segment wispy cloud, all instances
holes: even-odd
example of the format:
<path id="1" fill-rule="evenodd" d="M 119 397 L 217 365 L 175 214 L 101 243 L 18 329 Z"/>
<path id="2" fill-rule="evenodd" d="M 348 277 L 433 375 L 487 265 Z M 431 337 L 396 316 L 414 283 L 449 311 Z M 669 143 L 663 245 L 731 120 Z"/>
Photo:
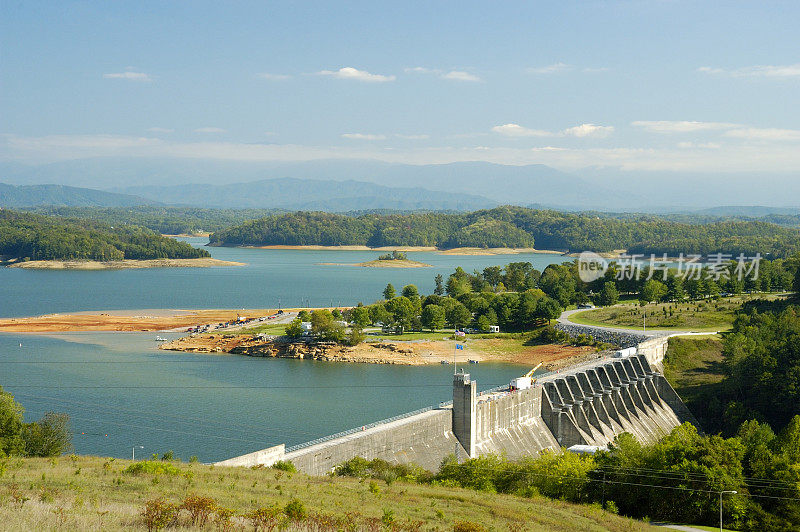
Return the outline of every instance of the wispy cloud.
<path id="1" fill-rule="evenodd" d="M 495 126 L 490 129 L 494 132 L 505 136 L 514 137 L 546 137 L 553 136 L 553 133 L 544 130 L 530 129 L 514 123 L 509 123 L 503 125 Z"/>
<path id="2" fill-rule="evenodd" d="M 598 138 L 605 137 L 611 134 L 614 130 L 614 126 L 603 126 L 586 123 L 578 126 L 568 128 L 562 131 L 562 134 L 566 136 L 583 137 L 594 137 Z"/>
<path id="3" fill-rule="evenodd" d="M 393 75 L 387 75 L 375 74 L 362 70 L 351 67 L 343 67 L 336 71 L 324 70 L 317 73 L 318 75 L 334 77 L 334 78 L 376 83 L 393 81 L 397 78 Z"/>
<path id="4" fill-rule="evenodd" d="M 362 140 L 371 140 L 369 141 L 378 140 L 385 140 L 387 136 L 380 134 L 375 134 L 353 133 L 346 133 L 341 135 L 342 137 L 347 139 Z"/>
<path id="5" fill-rule="evenodd" d="M 800 141 L 800 130 L 790 129 L 766 128 L 743 128 L 730 130 L 724 133 L 724 136 L 734 138 L 751 140 L 774 141 Z"/>
<path id="6" fill-rule="evenodd" d="M 395 136 L 398 138 L 409 140 L 422 140 L 429 139 L 431 135 L 425 134 L 409 134 L 411 135 L 403 134 L 396 134 Z"/>
<path id="7" fill-rule="evenodd" d="M 430 74 L 442 79 L 454 81 L 477 82 L 481 82 L 482 80 L 478 75 L 462 70 L 445 70 L 418 66 L 403 69 L 406 74 Z"/>
<path id="8" fill-rule="evenodd" d="M 551 74 L 569 71 L 574 69 L 573 66 L 562 62 L 558 62 L 553 64 L 541 67 L 536 67 L 528 68 L 527 71 L 531 73 L 538 74 Z"/>
<path id="9" fill-rule="evenodd" d="M 669 148 L 635 148 L 627 147 L 601 148 L 573 148 L 549 145 L 528 147 L 462 146 L 430 146 L 385 150 L 383 144 L 355 143 L 351 146 L 312 146 L 291 144 L 223 142 L 219 141 L 181 142 L 153 138 L 94 135 L 27 137 L 0 134 L 0 150 L 7 160 L 50 161 L 106 156 L 191 158 L 201 160 L 254 161 L 289 161 L 339 159 L 363 160 L 368 159 L 409 164 L 442 164 L 461 161 L 484 161 L 502 164 L 544 164 L 567 169 L 576 169 L 594 165 L 632 170 L 658 170 L 708 172 L 732 171 L 785 172 L 800 172 L 800 152 L 795 144 L 780 142 L 724 144 L 717 149 L 710 145 L 686 145 Z"/>
<path id="10" fill-rule="evenodd" d="M 696 71 L 714 75 L 726 75 L 734 77 L 750 77 L 773 78 L 795 78 L 800 77 L 800 63 L 786 65 L 758 65 L 750 66 L 734 69 L 728 69 L 716 67 L 710 67 L 706 66 L 700 67 Z"/>
<path id="11" fill-rule="evenodd" d="M 601 138 L 610 135 L 614 130 L 614 126 L 604 126 L 586 123 L 565 129 L 559 132 L 527 128 L 514 123 L 504 124 L 505 125 L 494 126 L 491 130 L 502 135 L 510 137 L 567 137 L 567 136 L 584 138 L 589 137 Z"/>
<path id="12" fill-rule="evenodd" d="M 284 81 L 292 78 L 292 76 L 284 74 L 264 73 L 258 73 L 256 76 L 259 78 L 272 81 Z"/>
<path id="13" fill-rule="evenodd" d="M 635 127 L 641 127 L 648 131 L 658 133 L 688 133 L 705 131 L 726 130 L 736 128 L 741 126 L 733 123 L 715 122 L 689 121 L 635 121 L 630 124 Z"/>
<path id="14" fill-rule="evenodd" d="M 194 130 L 195 133 L 207 133 L 211 134 L 224 133 L 226 132 L 226 130 L 218 127 L 213 127 L 209 126 L 207 127 L 203 127 L 195 129 Z"/>
<path id="15" fill-rule="evenodd" d="M 482 81 L 480 77 L 465 71 L 458 71 L 455 70 L 444 73 L 440 76 L 442 79 L 459 81 L 476 82 Z"/>
<path id="16" fill-rule="evenodd" d="M 159 127 L 152 127 L 147 129 L 147 131 L 155 133 L 173 133 L 174 129 L 165 128 Z"/>
<path id="17" fill-rule="evenodd" d="M 151 82 L 152 80 L 150 75 L 142 72 L 130 71 L 124 71 L 126 72 L 113 73 L 109 73 L 103 74 L 103 78 L 108 79 L 117 79 L 141 82 Z"/>

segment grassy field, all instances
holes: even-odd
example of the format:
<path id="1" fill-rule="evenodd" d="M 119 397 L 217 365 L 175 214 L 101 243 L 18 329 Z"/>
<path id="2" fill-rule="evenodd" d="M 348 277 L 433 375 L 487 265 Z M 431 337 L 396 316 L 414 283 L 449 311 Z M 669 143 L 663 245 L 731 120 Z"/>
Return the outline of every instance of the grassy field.
<path id="1" fill-rule="evenodd" d="M 742 304 L 744 298 L 734 297 L 710 301 L 649 304 L 643 307 L 636 303 L 622 304 L 578 313 L 570 316 L 569 320 L 579 324 L 607 326 L 642 330 L 645 315 L 647 328 L 654 329 L 668 329 L 717 332 L 730 329 L 734 318 L 734 313 Z"/>
<path id="2" fill-rule="evenodd" d="M 171 468 L 172 472 L 131 474 L 124 471 L 133 462 L 95 457 L 64 456 L 56 459 L 6 459 L 0 462 L 0 518 L 3 530 L 148 530 L 143 514 L 147 501 L 163 498 L 163 502 L 195 508 L 194 525 L 188 508 L 180 511 L 174 525 L 191 530 L 254 530 L 253 512 L 261 508 L 260 515 L 267 520 L 276 508 L 285 509 L 291 500 L 299 500 L 306 516 L 291 522 L 284 512 L 278 512 L 286 527 L 280 530 L 333 531 L 337 530 L 502 531 L 611 531 L 658 530 L 643 523 L 616 516 L 597 507 L 575 505 L 540 497 L 526 498 L 396 481 L 389 485 L 384 482 L 338 477 L 313 477 L 271 469 L 224 468 L 194 464 L 151 462 Z M 151 517 L 160 515 L 155 505 L 150 504 Z M 262 524 L 256 530 L 274 530 Z M 456 528 L 456 523 L 471 523 L 460 528 Z"/>
<path id="3" fill-rule="evenodd" d="M 709 401 L 713 399 L 716 389 L 723 378 L 722 361 L 722 339 L 718 334 L 707 336 L 681 337 L 670 338 L 667 352 L 664 361 L 664 372 L 665 376 L 687 406 L 697 418 L 703 427 L 710 428 L 714 426 L 714 420 L 707 419 L 707 408 Z"/>

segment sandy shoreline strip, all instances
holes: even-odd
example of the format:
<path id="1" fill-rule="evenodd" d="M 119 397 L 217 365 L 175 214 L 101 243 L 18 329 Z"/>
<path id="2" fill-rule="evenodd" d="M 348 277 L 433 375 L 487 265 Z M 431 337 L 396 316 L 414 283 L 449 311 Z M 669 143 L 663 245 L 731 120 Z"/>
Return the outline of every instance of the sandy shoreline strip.
<path id="1" fill-rule="evenodd" d="M 40 333 L 82 331 L 163 331 L 179 328 L 230 321 L 240 316 L 254 317 L 274 314 L 276 309 L 248 309 L 244 310 L 226 309 L 196 310 L 161 309 L 150 310 L 94 311 L 65 314 L 50 314 L 42 316 L 0 319 L 0 332 L 15 332 Z"/>
<path id="2" fill-rule="evenodd" d="M 195 258 L 191 259 L 179 259 L 125 260 L 104 262 L 87 260 L 63 261 L 36 261 L 18 262 L 10 265 L 8 267 L 28 269 L 67 270 L 93 270 L 128 269 L 171 267 L 206 267 L 229 266 L 245 266 L 245 263 L 209 258 Z"/>
<path id="3" fill-rule="evenodd" d="M 318 263 L 319 265 L 330 266 L 350 266 L 365 267 L 388 268 L 409 268 L 432 267 L 432 265 L 412 260 L 374 260 L 369 262 L 357 263 Z"/>
<path id="4" fill-rule="evenodd" d="M 282 250 L 340 251 L 389 251 L 412 252 L 435 252 L 445 255 L 495 255 L 529 253 L 555 254 L 564 255 L 562 251 L 546 250 L 540 250 L 533 248 L 474 248 L 468 247 L 445 249 L 427 246 L 394 246 L 372 247 L 357 245 L 329 246 L 314 245 L 270 245 L 266 246 L 242 246 L 255 249 Z"/>

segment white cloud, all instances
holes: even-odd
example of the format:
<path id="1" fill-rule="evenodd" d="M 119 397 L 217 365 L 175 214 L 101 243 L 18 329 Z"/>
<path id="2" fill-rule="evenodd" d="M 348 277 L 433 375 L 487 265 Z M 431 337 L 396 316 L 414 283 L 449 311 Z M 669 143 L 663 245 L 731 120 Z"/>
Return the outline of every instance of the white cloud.
<path id="1" fill-rule="evenodd" d="M 574 67 L 570 65 L 566 64 L 562 62 L 558 62 L 553 64 L 542 67 L 528 68 L 528 72 L 536 74 L 550 74 L 563 72 L 572 70 Z"/>
<path id="2" fill-rule="evenodd" d="M 490 129 L 494 132 L 505 136 L 514 137 L 544 137 L 553 136 L 553 133 L 548 131 L 531 129 L 512 123 L 496 126 L 495 126 Z"/>
<path id="3" fill-rule="evenodd" d="M 215 127 L 202 127 L 194 130 L 195 133 L 207 133 L 211 134 L 224 133 L 226 132 L 226 130 L 221 128 Z"/>
<path id="4" fill-rule="evenodd" d="M 383 144 L 357 143 L 352 146 L 320 146 L 265 143 L 239 143 L 215 141 L 189 142 L 168 141 L 154 138 L 91 135 L 31 137 L 0 135 L 0 150 L 3 160 L 29 161 L 35 163 L 103 156 L 189 158 L 202 160 L 251 161 L 297 161 L 331 159 L 367 159 L 410 164 L 441 164 L 465 161 L 483 161 L 509 165 L 544 164 L 565 169 L 578 169 L 590 166 L 602 166 L 630 170 L 651 170 L 709 172 L 800 172 L 800 150 L 792 143 L 726 144 L 717 149 L 703 146 L 693 146 L 666 148 L 570 148 L 548 145 L 531 147 L 451 146 L 446 145 L 386 150 Z"/>
<path id="5" fill-rule="evenodd" d="M 718 75 L 728 75 L 734 77 L 751 77 L 774 78 L 793 78 L 800 77 L 800 63 L 786 65 L 759 65 L 744 67 L 736 69 L 727 69 L 715 67 L 699 67 L 696 71 L 704 73 Z"/>
<path id="6" fill-rule="evenodd" d="M 159 127 L 152 127 L 147 129 L 147 131 L 155 133 L 173 133 L 174 129 L 165 128 Z"/>
<path id="7" fill-rule="evenodd" d="M 713 142 L 701 143 L 696 143 L 688 141 L 676 143 L 678 147 L 684 149 L 696 148 L 705 149 L 720 149 L 722 146 L 722 144 Z"/>
<path id="8" fill-rule="evenodd" d="M 409 135 L 401 134 L 396 134 L 395 136 L 402 139 L 411 140 L 423 140 L 428 139 L 431 137 L 427 134 L 413 134 Z"/>
<path id="9" fill-rule="evenodd" d="M 614 131 L 614 126 L 601 126 L 589 123 L 565 129 L 562 134 L 567 136 L 582 137 L 606 137 Z"/>
<path id="10" fill-rule="evenodd" d="M 480 77 L 464 71 L 454 71 L 456 70 L 442 74 L 440 77 L 443 79 L 461 81 L 477 82 L 482 81 Z"/>
<path id="11" fill-rule="evenodd" d="M 343 138 L 359 140 L 385 140 L 387 136 L 380 134 L 374 134 L 352 133 L 341 134 Z"/>
<path id="12" fill-rule="evenodd" d="M 725 130 L 740 127 L 738 124 L 718 122 L 684 121 L 635 121 L 630 124 L 636 127 L 641 127 L 648 131 L 658 133 L 687 133 L 703 131 Z"/>
<path id="13" fill-rule="evenodd" d="M 403 69 L 405 73 L 419 73 L 423 74 L 432 73 L 440 73 L 441 71 L 436 69 L 432 69 L 424 67 L 416 67 L 412 67 Z"/>
<path id="14" fill-rule="evenodd" d="M 103 78 L 108 79 L 119 79 L 132 81 L 145 82 L 151 82 L 152 78 L 147 74 L 142 72 L 128 71 L 117 73 L 111 73 L 103 74 Z"/>
<path id="15" fill-rule="evenodd" d="M 771 128 L 742 128 L 728 131 L 724 134 L 727 137 L 737 138 L 751 140 L 774 141 L 800 141 L 800 130 Z"/>
<path id="16" fill-rule="evenodd" d="M 284 81 L 289 79 L 293 76 L 283 74 L 263 73 L 258 73 L 257 76 L 262 79 L 273 81 Z"/>
<path id="17" fill-rule="evenodd" d="M 343 67 L 336 71 L 324 70 L 317 73 L 319 75 L 334 77 L 340 79 L 346 79 L 367 82 L 386 82 L 393 81 L 397 78 L 393 75 L 387 75 L 375 74 L 365 71 L 356 69 L 352 67 Z"/>

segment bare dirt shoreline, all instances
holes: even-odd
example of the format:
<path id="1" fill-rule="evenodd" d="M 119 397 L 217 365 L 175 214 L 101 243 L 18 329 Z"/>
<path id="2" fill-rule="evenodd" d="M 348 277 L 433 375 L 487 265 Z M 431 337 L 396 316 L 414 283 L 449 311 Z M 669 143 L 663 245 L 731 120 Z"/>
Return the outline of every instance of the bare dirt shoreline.
<path id="1" fill-rule="evenodd" d="M 389 268 L 409 268 L 432 267 L 432 265 L 412 260 L 382 260 L 376 259 L 376 260 L 360 263 L 318 263 L 319 265 L 336 266 L 351 266 L 366 267 Z"/>
<path id="2" fill-rule="evenodd" d="M 18 262 L 9 265 L 8 267 L 28 269 L 68 270 L 96 270 L 119 269 L 155 268 L 164 267 L 204 267 L 227 266 L 244 266 L 245 263 L 209 258 L 194 258 L 192 259 L 181 259 L 125 260 L 104 262 L 87 260 L 63 261 L 50 260 Z"/>
<path id="3" fill-rule="evenodd" d="M 0 319 L 0 332 L 14 332 L 39 333 L 85 331 L 164 331 L 192 326 L 230 321 L 240 316 L 263 316 L 273 314 L 275 309 L 253 309 L 243 310 L 221 309 L 199 310 L 156 309 L 158 310 L 96 311 L 83 313 L 55 314 L 31 317 Z"/>
<path id="4" fill-rule="evenodd" d="M 540 250 L 533 248 L 471 248 L 467 247 L 446 249 L 428 246 L 393 246 L 373 247 L 357 245 L 332 246 L 312 245 L 269 245 L 267 246 L 243 246 L 248 248 L 275 250 L 301 250 L 324 251 L 390 251 L 413 252 L 429 252 L 431 251 L 446 255 L 494 255 L 528 253 L 539 253 L 564 255 L 562 251 L 547 250 Z"/>
<path id="5" fill-rule="evenodd" d="M 183 337 L 160 345 L 159 349 L 185 352 L 215 354 L 231 354 L 261 357 L 306 359 L 339 362 L 408 365 L 416 366 L 452 363 L 454 354 L 454 342 L 445 340 L 399 341 L 388 339 L 364 342 L 356 346 L 346 346 L 329 343 L 286 343 L 279 341 L 265 340 L 253 335 L 209 334 Z M 512 339 L 502 338 L 470 339 L 465 345 L 465 350 L 458 350 L 456 360 L 459 365 L 468 365 L 470 360 L 481 362 L 497 362 L 517 364 L 533 367 L 541 362 L 549 370 L 559 369 L 596 356 L 594 348 L 552 344 L 525 346 Z"/>

